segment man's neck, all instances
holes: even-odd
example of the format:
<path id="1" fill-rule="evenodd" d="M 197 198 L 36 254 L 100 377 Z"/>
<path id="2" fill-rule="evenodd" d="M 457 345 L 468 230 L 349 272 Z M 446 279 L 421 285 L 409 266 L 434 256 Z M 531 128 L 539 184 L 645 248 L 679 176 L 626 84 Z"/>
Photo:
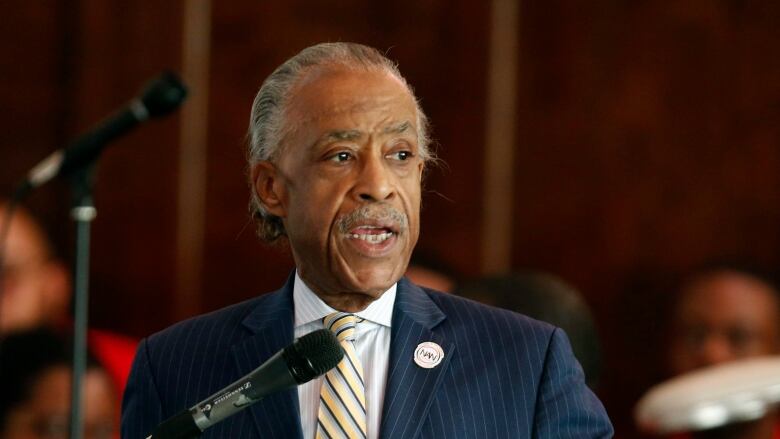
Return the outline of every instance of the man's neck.
<path id="1" fill-rule="evenodd" d="M 358 291 L 353 291 L 335 292 L 318 287 L 315 283 L 307 281 L 298 270 L 297 274 L 305 285 L 325 303 L 332 308 L 338 311 L 352 313 L 356 313 L 364 310 L 373 302 L 378 299 L 392 286 L 375 291 L 362 292 Z"/>
<path id="2" fill-rule="evenodd" d="M 325 302 L 303 282 L 296 272 L 293 289 L 293 293 L 295 306 L 295 327 L 311 323 L 309 322 L 320 320 L 337 309 Z M 391 326 L 393 309 L 397 292 L 397 285 L 391 285 L 378 299 L 373 301 L 364 309 L 354 313 L 367 320 L 377 324 L 389 327 Z"/>

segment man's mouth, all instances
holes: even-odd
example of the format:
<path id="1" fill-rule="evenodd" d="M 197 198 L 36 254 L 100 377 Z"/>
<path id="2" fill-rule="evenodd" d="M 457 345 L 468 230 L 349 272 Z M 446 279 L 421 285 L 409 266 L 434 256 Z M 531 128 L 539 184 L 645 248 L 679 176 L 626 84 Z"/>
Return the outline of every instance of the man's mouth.
<path id="1" fill-rule="evenodd" d="M 365 205 L 338 219 L 338 228 L 343 238 L 350 243 L 352 248 L 364 256 L 375 258 L 387 256 L 396 249 L 400 238 L 407 228 L 407 220 L 405 215 L 390 205 Z"/>
<path id="2" fill-rule="evenodd" d="M 361 226 L 354 229 L 348 234 L 349 238 L 361 240 L 373 244 L 377 244 L 382 243 L 396 235 L 396 232 L 386 227 L 372 226 Z"/>

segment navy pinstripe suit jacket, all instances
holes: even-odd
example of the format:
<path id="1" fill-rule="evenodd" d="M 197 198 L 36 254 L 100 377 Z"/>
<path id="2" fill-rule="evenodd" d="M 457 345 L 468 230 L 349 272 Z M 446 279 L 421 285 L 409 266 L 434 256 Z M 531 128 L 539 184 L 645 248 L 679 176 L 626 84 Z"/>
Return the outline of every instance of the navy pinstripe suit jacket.
<path id="1" fill-rule="evenodd" d="M 584 384 L 583 374 L 571 351 L 568 341 L 562 330 L 515 313 L 486 306 L 459 297 L 420 288 L 403 278 L 399 283 L 392 321 L 390 360 L 381 429 L 381 438 L 599 438 L 612 436 L 612 428 L 602 405 Z M 127 439 L 145 438 L 161 421 L 201 400 L 251 371 L 293 341 L 293 316 L 292 283 L 290 279 L 281 290 L 205 315 L 179 323 L 142 341 L 138 349 L 123 401 L 122 437 Z M 205 432 L 203 438 L 297 438 L 301 436 L 297 391 L 293 389 L 270 396 Z M 432 370 L 419 367 L 413 362 L 413 352 L 418 344 L 427 341 L 438 343 L 444 350 L 444 360 Z"/>

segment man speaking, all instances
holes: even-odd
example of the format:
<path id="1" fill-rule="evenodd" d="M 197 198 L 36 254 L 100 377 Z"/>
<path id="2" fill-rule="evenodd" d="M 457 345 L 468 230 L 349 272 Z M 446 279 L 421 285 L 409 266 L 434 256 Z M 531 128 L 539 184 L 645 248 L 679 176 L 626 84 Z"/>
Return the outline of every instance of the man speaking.
<path id="1" fill-rule="evenodd" d="M 272 394 L 246 410 L 205 431 L 204 438 L 466 438 L 489 437 L 526 438 L 609 438 L 613 431 L 600 401 L 585 387 L 583 375 L 561 330 L 523 316 L 416 286 L 402 277 L 418 238 L 422 175 L 431 155 L 428 149 L 427 121 L 410 88 L 394 64 L 373 48 L 351 43 L 329 43 L 309 47 L 285 62 L 266 79 L 255 99 L 251 113 L 249 162 L 252 206 L 260 237 L 267 242 L 287 240 L 297 268 L 280 290 L 179 324 L 145 339 L 139 347 L 124 399 L 122 422 L 123 438 L 145 438 L 158 424 L 253 370 L 296 338 L 323 327 L 334 331 L 346 354 L 340 364 L 325 375 L 293 389 Z"/>

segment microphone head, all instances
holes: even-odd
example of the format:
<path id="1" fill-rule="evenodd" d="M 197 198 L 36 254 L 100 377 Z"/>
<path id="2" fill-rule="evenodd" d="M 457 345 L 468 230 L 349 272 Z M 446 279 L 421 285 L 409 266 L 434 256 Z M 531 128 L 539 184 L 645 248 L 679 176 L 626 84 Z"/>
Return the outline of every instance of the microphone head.
<path id="1" fill-rule="evenodd" d="M 296 340 L 293 344 L 283 350 L 282 356 L 288 367 L 292 376 L 298 384 L 302 384 L 322 375 L 337 365 L 344 356 L 344 352 L 335 335 L 329 329 L 321 329 L 305 335 Z"/>
<path id="2" fill-rule="evenodd" d="M 147 85 L 142 95 L 141 100 L 150 117 L 156 117 L 168 114 L 178 108 L 185 99 L 187 95 L 187 88 L 174 73 L 167 71 Z"/>

